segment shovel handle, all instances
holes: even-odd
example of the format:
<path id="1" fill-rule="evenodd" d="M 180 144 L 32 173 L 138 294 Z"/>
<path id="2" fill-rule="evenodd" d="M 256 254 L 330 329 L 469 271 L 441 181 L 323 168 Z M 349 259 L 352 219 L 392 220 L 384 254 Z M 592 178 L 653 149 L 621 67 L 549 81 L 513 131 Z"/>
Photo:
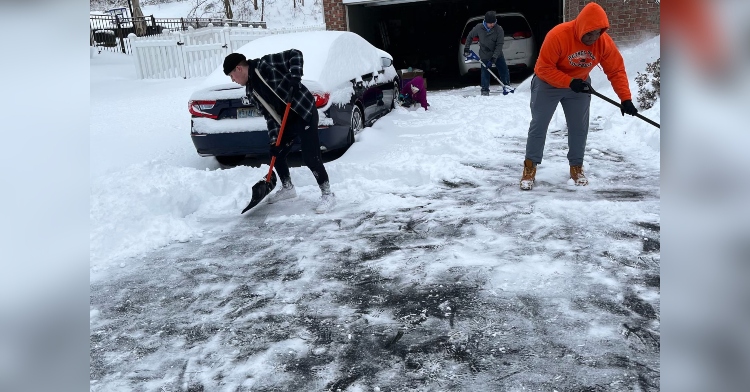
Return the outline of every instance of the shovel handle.
<path id="1" fill-rule="evenodd" d="M 487 70 L 493 77 L 493 78 L 499 82 L 501 86 L 506 87 L 510 87 L 506 85 L 485 65 L 483 61 L 480 60 L 480 64 L 484 67 L 488 69 Z"/>
<path id="2" fill-rule="evenodd" d="M 595 95 L 600 98 L 618 107 L 618 108 L 622 108 L 621 104 L 598 92 L 593 89 L 590 84 L 588 84 L 591 94 Z M 652 120 L 636 112 L 635 116 L 660 129 L 660 124 L 655 122 Z"/>
<path id="3" fill-rule="evenodd" d="M 281 143 L 283 134 L 290 110 L 291 104 L 291 100 L 286 103 L 285 111 L 283 117 L 281 125 L 275 146 L 279 147 Z M 276 159 L 274 155 L 270 161 L 268 173 L 266 177 L 266 182 L 271 182 L 271 180 Z"/>

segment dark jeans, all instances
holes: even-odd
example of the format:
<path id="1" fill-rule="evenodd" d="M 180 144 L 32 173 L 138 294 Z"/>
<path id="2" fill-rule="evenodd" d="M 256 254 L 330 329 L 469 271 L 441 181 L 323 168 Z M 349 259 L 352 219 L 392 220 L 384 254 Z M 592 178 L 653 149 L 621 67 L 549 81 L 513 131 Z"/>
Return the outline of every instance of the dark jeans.
<path id="1" fill-rule="evenodd" d="M 495 64 L 498 71 L 499 79 L 506 85 L 510 86 L 509 72 L 504 56 L 499 57 Z M 489 91 L 490 82 L 491 82 L 490 78 L 493 77 L 488 73 L 490 72 L 488 68 L 480 65 L 481 69 L 481 74 L 480 85 L 482 91 Z M 487 62 L 484 62 L 487 66 Z"/>
<path id="2" fill-rule="evenodd" d="M 318 126 L 319 118 L 317 110 L 314 110 L 310 125 L 294 112 L 290 110 L 289 116 L 282 137 L 282 143 L 293 139 L 297 136 L 300 136 L 301 142 L 301 150 L 304 163 L 311 171 L 319 185 L 328 182 L 328 175 L 323 164 L 318 131 Z M 277 158 L 275 165 L 276 172 L 283 183 L 289 183 L 291 179 L 288 163 L 286 158 L 291 149 L 291 146 L 283 150 Z"/>

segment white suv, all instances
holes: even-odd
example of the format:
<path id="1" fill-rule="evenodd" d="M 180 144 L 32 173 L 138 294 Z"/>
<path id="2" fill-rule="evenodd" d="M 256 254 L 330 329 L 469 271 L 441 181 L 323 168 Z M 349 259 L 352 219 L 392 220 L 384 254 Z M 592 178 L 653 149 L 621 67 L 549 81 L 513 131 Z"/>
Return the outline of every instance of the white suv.
<path id="1" fill-rule="evenodd" d="M 504 29 L 504 40 L 503 53 L 510 72 L 519 71 L 532 70 L 534 64 L 535 43 L 531 28 L 523 15 L 519 13 L 497 13 L 497 23 Z M 478 62 L 466 64 L 463 52 L 468 34 L 475 25 L 483 21 L 484 16 L 479 16 L 471 18 L 467 21 L 463 29 L 458 47 L 458 55 L 459 71 L 462 76 L 466 74 L 470 71 L 478 71 L 481 66 Z M 475 38 L 469 48 L 478 55 L 479 51 L 478 38 Z"/>

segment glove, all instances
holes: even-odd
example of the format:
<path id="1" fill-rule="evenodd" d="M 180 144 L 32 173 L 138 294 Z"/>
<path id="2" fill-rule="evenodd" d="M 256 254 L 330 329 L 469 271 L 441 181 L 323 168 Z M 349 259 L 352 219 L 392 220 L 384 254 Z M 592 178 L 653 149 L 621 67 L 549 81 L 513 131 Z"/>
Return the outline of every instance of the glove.
<path id="1" fill-rule="evenodd" d="M 283 146 L 276 146 L 275 143 L 273 143 L 269 145 L 269 153 L 271 157 L 275 157 L 278 159 L 281 154 L 281 150 L 283 149 Z"/>
<path id="2" fill-rule="evenodd" d="M 402 105 L 402 107 L 410 107 L 414 104 L 414 100 L 410 97 L 406 97 L 403 102 Z"/>
<path id="3" fill-rule="evenodd" d="M 399 93 L 398 100 L 402 102 L 406 99 L 406 95 L 402 94 L 400 94 Z"/>
<path id="4" fill-rule="evenodd" d="M 276 138 L 272 138 L 269 147 L 269 153 L 272 157 L 276 157 L 278 158 L 283 155 L 286 155 L 285 152 L 288 151 L 288 147 L 292 144 L 293 140 L 285 142 L 282 137 L 282 143 L 278 146 L 276 146 Z"/>
<path id="5" fill-rule="evenodd" d="M 491 68 L 493 63 L 491 59 L 487 61 L 486 66 L 488 69 Z"/>
<path id="6" fill-rule="evenodd" d="M 632 100 L 626 100 L 622 102 L 621 107 L 621 111 L 622 115 L 627 114 L 634 116 L 638 113 L 638 111 L 632 102 Z"/>
<path id="7" fill-rule="evenodd" d="M 496 57 L 492 57 L 490 60 L 490 61 L 492 64 L 496 63 L 497 59 Z"/>
<path id="8" fill-rule="evenodd" d="M 468 57 L 470 54 L 470 48 L 464 48 L 464 52 L 463 53 L 465 57 Z"/>
<path id="9" fill-rule="evenodd" d="M 573 79 L 570 84 L 570 88 L 575 92 L 578 93 L 583 93 L 581 92 L 589 93 L 590 91 L 589 84 L 585 81 L 581 79 Z"/>

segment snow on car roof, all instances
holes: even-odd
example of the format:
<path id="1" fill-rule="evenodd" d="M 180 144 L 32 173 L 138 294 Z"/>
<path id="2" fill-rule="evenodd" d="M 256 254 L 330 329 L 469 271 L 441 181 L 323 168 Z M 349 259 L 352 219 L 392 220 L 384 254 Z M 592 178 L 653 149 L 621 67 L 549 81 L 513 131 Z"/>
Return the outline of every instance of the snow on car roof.
<path id="1" fill-rule="evenodd" d="M 276 53 L 291 49 L 299 49 L 304 55 L 303 74 L 303 81 L 314 81 L 323 91 L 330 91 L 338 89 L 347 84 L 349 80 L 359 78 L 365 74 L 376 72 L 382 68 L 381 56 L 386 53 L 379 50 L 355 33 L 340 31 L 316 31 L 312 32 L 291 33 L 267 36 L 250 42 L 239 48 L 236 52 L 241 53 L 248 58 L 258 58 L 271 53 Z M 203 84 L 201 90 L 223 85 L 232 84 L 229 77 L 224 75 L 221 67 L 208 76 Z"/>

